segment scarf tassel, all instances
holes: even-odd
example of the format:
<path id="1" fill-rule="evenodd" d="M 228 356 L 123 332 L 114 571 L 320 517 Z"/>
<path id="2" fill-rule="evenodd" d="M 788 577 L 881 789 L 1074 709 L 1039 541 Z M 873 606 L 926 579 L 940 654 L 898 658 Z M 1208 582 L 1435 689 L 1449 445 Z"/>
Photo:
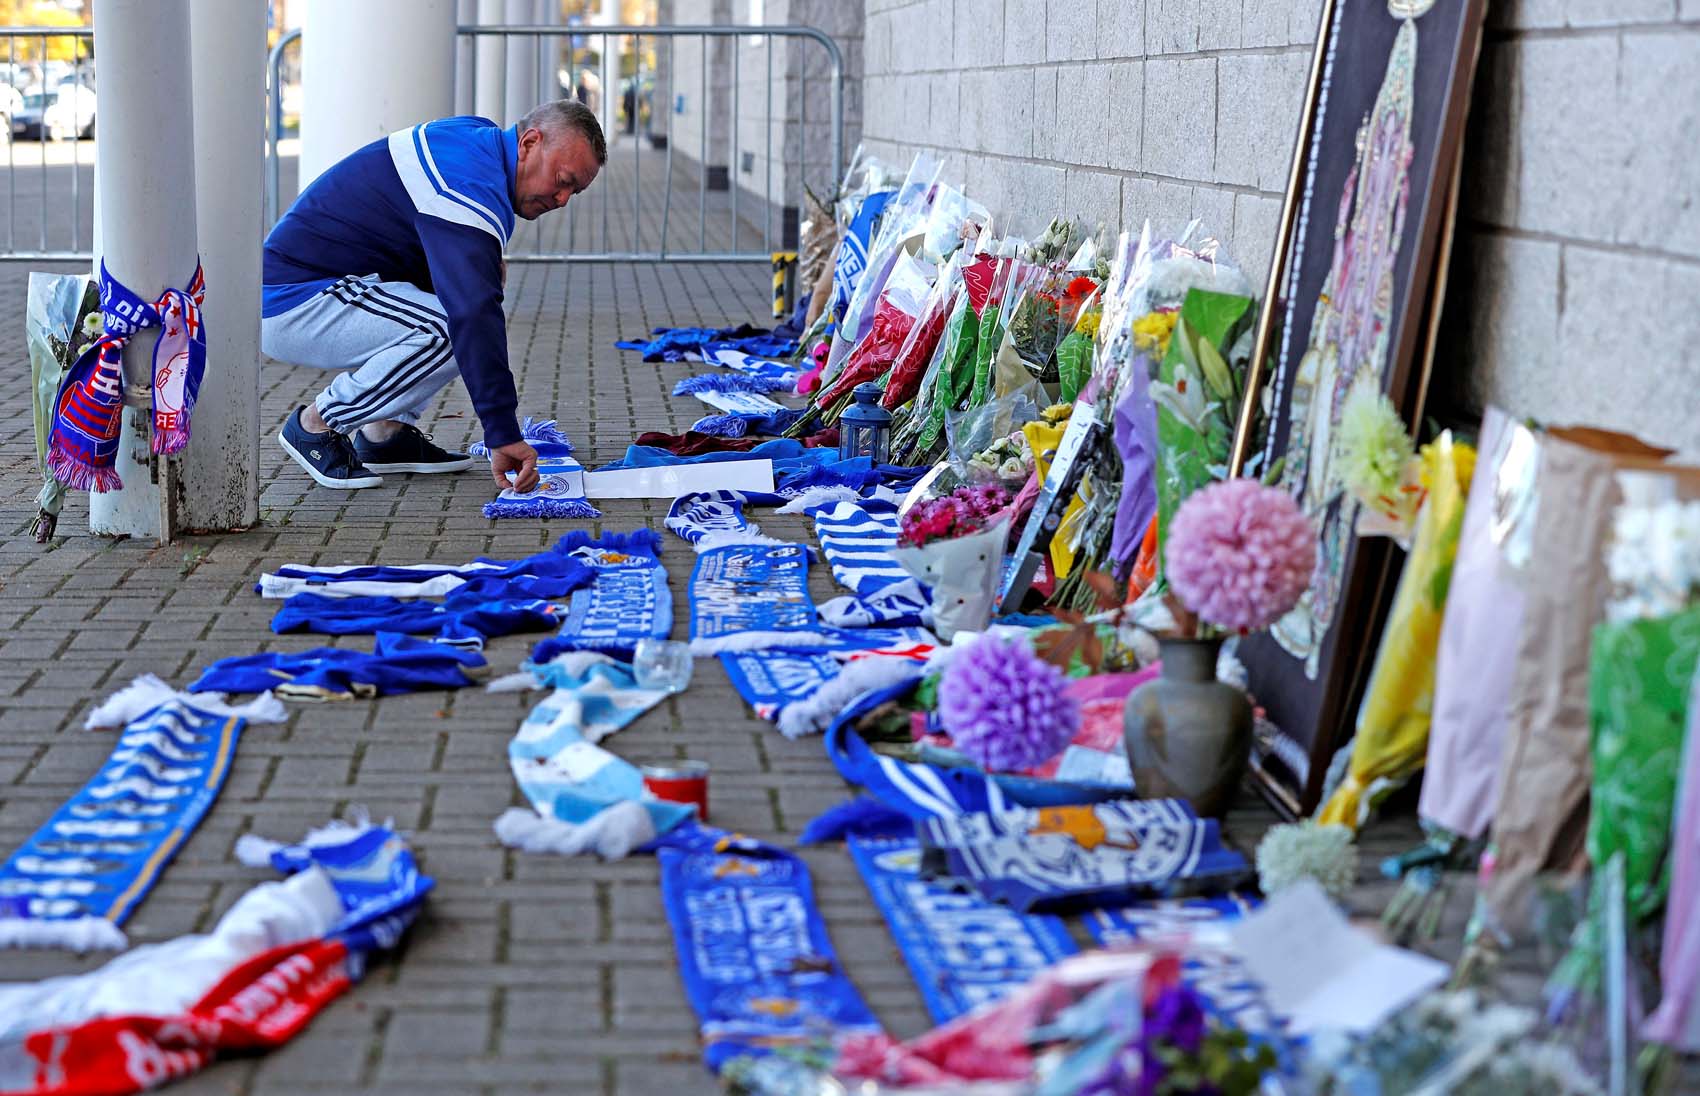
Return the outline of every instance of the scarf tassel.
<path id="1" fill-rule="evenodd" d="M 703 417 L 692 424 L 691 430 L 718 437 L 737 438 L 745 436 L 749 432 L 750 421 L 746 416 L 732 413 Z"/>
<path id="2" fill-rule="evenodd" d="M 592 519 L 602 517 L 602 512 L 583 498 L 565 498 L 540 497 L 536 498 L 511 500 L 497 499 L 483 506 L 483 515 L 487 518 L 549 518 Z"/>
<path id="3" fill-rule="evenodd" d="M 792 391 L 791 383 L 780 378 L 751 376 L 745 374 L 723 373 L 694 375 L 677 382 L 672 391 L 673 396 L 689 395 L 703 393 L 740 393 L 763 394 Z"/>
<path id="4" fill-rule="evenodd" d="M 119 490 L 123 487 L 121 477 L 114 466 L 97 466 L 78 459 L 56 446 L 49 449 L 47 461 L 49 470 L 57 481 L 69 489 L 87 492 L 107 492 Z"/>

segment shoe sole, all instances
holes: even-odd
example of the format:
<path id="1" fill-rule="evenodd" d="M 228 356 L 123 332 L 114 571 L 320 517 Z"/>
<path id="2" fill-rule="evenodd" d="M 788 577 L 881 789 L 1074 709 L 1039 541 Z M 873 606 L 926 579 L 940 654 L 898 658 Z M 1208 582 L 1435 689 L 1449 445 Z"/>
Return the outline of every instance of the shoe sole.
<path id="1" fill-rule="evenodd" d="M 386 474 L 413 473 L 431 474 L 436 473 L 450 473 L 464 471 L 472 467 L 474 462 L 470 456 L 457 461 L 430 463 L 374 463 L 362 461 L 363 465 L 373 472 Z"/>
<path id="2" fill-rule="evenodd" d="M 382 484 L 381 476 L 360 477 L 342 480 L 337 480 L 325 475 L 315 468 L 309 460 L 293 446 L 284 434 L 280 432 L 277 439 L 284 451 L 293 458 L 308 475 L 317 483 L 330 489 L 360 489 L 376 487 Z"/>

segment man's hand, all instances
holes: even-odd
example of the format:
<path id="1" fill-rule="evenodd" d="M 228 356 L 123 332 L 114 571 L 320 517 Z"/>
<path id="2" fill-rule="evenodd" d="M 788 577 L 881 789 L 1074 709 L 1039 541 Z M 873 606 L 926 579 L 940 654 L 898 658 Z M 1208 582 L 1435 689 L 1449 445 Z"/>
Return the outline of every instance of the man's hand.
<path id="1" fill-rule="evenodd" d="M 520 441 L 491 450 L 492 477 L 498 487 L 504 489 L 512 487 L 522 493 L 535 488 L 539 480 L 536 450 L 526 442 Z M 517 474 L 511 484 L 506 475 L 509 471 Z"/>

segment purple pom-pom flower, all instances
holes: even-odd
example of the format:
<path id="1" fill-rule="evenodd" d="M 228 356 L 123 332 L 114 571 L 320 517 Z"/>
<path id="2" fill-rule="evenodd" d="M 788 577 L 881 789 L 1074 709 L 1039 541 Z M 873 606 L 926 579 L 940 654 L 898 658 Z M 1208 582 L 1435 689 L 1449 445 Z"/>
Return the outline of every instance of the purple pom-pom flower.
<path id="1" fill-rule="evenodd" d="M 1166 575 L 1175 595 L 1204 622 L 1226 629 L 1242 632 L 1266 628 L 1292 609 L 1310 583 L 1316 559 L 1316 534 L 1294 500 L 1285 492 L 1250 479 L 1236 479 L 1207 485 L 1189 496 L 1176 513 L 1166 544 Z"/>
<path id="2" fill-rule="evenodd" d="M 957 749 L 987 772 L 1014 772 L 1038 766 L 1063 751 L 1079 728 L 1079 703 L 1064 693 L 1065 676 L 1022 643 L 985 635 L 957 653 L 941 679 L 938 697 L 939 721 Z"/>

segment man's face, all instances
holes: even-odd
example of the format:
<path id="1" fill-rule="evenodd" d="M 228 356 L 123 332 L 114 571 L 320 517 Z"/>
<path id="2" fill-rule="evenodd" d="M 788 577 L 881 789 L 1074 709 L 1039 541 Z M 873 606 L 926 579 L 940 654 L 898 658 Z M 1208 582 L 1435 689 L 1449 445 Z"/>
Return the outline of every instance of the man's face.
<path id="1" fill-rule="evenodd" d="M 589 141 L 577 132 L 571 131 L 552 139 L 533 127 L 519 136 L 515 184 L 515 214 L 527 220 L 534 220 L 544 213 L 564 206 L 571 197 L 587 188 L 598 174 L 599 168 Z"/>

